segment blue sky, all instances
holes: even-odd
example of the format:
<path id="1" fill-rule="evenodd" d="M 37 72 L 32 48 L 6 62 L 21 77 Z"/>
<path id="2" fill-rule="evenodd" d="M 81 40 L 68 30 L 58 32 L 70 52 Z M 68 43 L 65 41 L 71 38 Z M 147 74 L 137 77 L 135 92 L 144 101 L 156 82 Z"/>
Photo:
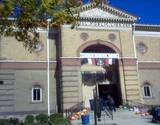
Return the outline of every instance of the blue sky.
<path id="1" fill-rule="evenodd" d="M 138 23 L 145 24 L 155 24 L 160 25 L 160 0 L 109 0 L 109 5 L 110 5 L 121 10 L 125 11 L 138 17 L 140 17 L 139 21 L 138 22 Z M 84 0 L 85 4 L 86 3 L 90 0 Z"/>

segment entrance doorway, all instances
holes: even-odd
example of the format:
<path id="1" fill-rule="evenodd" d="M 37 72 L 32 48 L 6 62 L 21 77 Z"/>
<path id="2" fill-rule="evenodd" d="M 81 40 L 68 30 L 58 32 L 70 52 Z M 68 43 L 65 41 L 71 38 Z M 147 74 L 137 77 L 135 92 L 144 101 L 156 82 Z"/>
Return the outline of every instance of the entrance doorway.
<path id="1" fill-rule="evenodd" d="M 116 107 L 119 107 L 119 105 L 122 105 L 121 95 L 120 94 L 118 85 L 114 84 L 109 84 L 111 85 L 100 85 L 98 86 L 99 90 L 99 96 L 103 98 L 105 100 L 107 100 L 107 96 L 110 95 L 113 99 L 115 103 Z"/>
<path id="2" fill-rule="evenodd" d="M 116 107 L 119 107 L 117 106 L 122 105 L 122 101 L 121 90 L 119 76 L 119 69 L 118 60 L 114 60 L 116 61 L 111 65 L 109 67 L 107 72 L 106 73 L 106 78 L 108 81 L 106 84 L 104 81 L 104 84 L 100 84 L 98 85 L 99 91 L 99 96 L 106 100 L 108 95 L 109 95 L 114 99 Z"/>
<path id="3" fill-rule="evenodd" d="M 121 88 L 120 83 L 119 70 L 119 66 L 118 59 L 112 59 L 112 63 L 104 66 L 101 66 L 102 69 L 102 67 L 104 68 L 103 73 L 100 73 L 100 76 L 97 72 L 96 75 L 96 77 L 93 77 L 93 81 L 99 80 L 98 81 L 98 88 L 99 96 L 106 100 L 108 95 L 112 96 L 115 102 L 115 104 L 117 107 L 122 104 Z M 97 44 L 95 45 L 91 45 L 84 49 L 82 53 L 116 53 L 113 49 L 107 46 L 101 44 Z M 87 99 L 87 96 L 89 91 L 89 89 L 91 94 L 93 93 L 93 89 L 94 85 L 90 84 L 84 84 L 83 91 L 84 100 L 89 100 L 92 98 L 88 97 Z M 92 83 L 93 83 L 91 77 L 89 77 L 94 75 L 90 75 L 88 74 L 93 74 L 93 72 L 91 73 L 88 72 L 83 74 L 82 78 L 83 84 L 84 82 L 83 80 L 87 80 L 88 83 L 88 81 Z M 81 62 L 83 68 L 84 68 L 84 64 L 88 61 L 83 60 L 83 62 Z M 92 69 L 96 69 L 96 70 L 98 69 L 93 67 Z M 89 68 L 89 65 L 87 65 L 87 68 Z M 102 81 L 98 79 L 103 79 L 103 81 Z M 91 64 L 95 64 L 95 62 Z M 103 62 L 102 64 L 104 64 Z M 105 73 L 104 71 L 105 69 Z"/>

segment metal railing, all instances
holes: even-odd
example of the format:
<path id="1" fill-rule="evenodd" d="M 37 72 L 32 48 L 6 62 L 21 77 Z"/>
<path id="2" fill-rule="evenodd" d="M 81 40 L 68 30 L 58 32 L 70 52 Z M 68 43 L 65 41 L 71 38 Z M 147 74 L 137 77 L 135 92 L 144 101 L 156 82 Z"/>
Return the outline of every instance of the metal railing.
<path id="1" fill-rule="evenodd" d="M 108 106 L 107 105 L 104 109 L 104 113 L 105 111 L 106 116 L 109 116 L 107 117 L 111 119 L 112 121 L 113 119 L 113 111 L 110 110 Z"/>

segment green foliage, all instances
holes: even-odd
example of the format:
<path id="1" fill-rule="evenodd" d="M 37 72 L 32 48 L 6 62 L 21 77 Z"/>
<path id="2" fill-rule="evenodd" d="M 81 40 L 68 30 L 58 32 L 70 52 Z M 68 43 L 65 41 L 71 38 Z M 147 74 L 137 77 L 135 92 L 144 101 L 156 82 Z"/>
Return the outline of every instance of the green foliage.
<path id="1" fill-rule="evenodd" d="M 27 115 L 25 118 L 25 122 L 24 120 L 25 125 L 32 125 L 34 122 L 34 116 L 32 115 Z"/>
<path id="2" fill-rule="evenodd" d="M 31 53 L 34 49 L 35 45 L 35 43 L 39 42 L 39 39 L 37 30 L 38 27 L 42 27 L 46 28 L 48 24 L 47 19 L 48 17 L 52 17 L 52 22 L 50 23 L 51 25 L 60 26 L 61 24 L 68 23 L 72 23 L 74 20 L 72 13 L 71 15 L 70 7 L 74 7 L 76 6 L 72 3 L 67 5 L 67 9 L 66 6 L 63 0 L 2 0 L 3 4 L 0 4 L 0 35 L 11 36 L 15 36 L 15 38 L 19 41 L 23 43 L 24 47 L 26 47 Z M 19 16 L 17 16 L 15 20 L 8 20 L 9 15 L 16 15 L 16 14 L 13 10 L 13 9 L 15 5 L 20 8 L 21 12 Z"/>
<path id="3" fill-rule="evenodd" d="M 44 114 L 40 114 L 36 116 L 36 121 L 41 124 L 48 123 L 48 115 Z"/>
<path id="4" fill-rule="evenodd" d="M 29 115 L 25 117 L 24 123 L 19 121 L 20 120 L 16 118 L 4 119 L 0 119 L 0 125 L 33 125 L 35 124 L 34 121 L 36 118 L 37 123 L 36 125 L 44 124 L 48 124 L 50 123 L 52 125 L 71 125 L 70 121 L 66 118 L 64 118 L 62 114 L 58 113 L 54 114 L 52 114 L 49 118 L 48 115 L 44 114 L 40 114 L 35 117 L 33 115 Z"/>
<path id="5" fill-rule="evenodd" d="M 0 125 L 21 125 L 21 124 L 18 118 L 11 118 L 7 119 L 0 119 Z"/>
<path id="6" fill-rule="evenodd" d="M 0 4 L 0 18 L 5 18 L 9 16 L 12 12 L 13 8 L 13 1 L 9 0 L 2 0 L 0 1 L 4 4 Z"/>
<path id="7" fill-rule="evenodd" d="M 10 125 L 19 125 L 20 123 L 19 119 L 17 118 L 10 118 L 9 121 Z"/>
<path id="8" fill-rule="evenodd" d="M 63 119 L 63 115 L 58 113 L 54 114 L 53 113 L 50 117 L 50 122 L 54 125 L 71 125 L 70 121 L 68 119 L 64 118 Z"/>
<path id="9" fill-rule="evenodd" d="M 10 123 L 8 119 L 0 119 L 0 125 L 9 125 L 9 123 Z"/>
<path id="10" fill-rule="evenodd" d="M 47 20 L 49 17 L 52 18 L 51 23 L 50 21 L 50 26 L 58 26 L 58 27 L 63 24 L 71 24 L 75 25 L 76 23 L 76 18 L 73 10 L 80 10 L 82 5 L 83 5 L 82 0 L 1 0 L 3 4 L 0 4 L 0 35 L 11 36 L 15 36 L 15 38 L 19 41 L 23 43 L 24 47 L 25 47 L 31 52 L 33 51 L 36 43 L 39 42 L 39 36 L 37 30 L 38 27 L 41 27 L 46 28 L 48 24 Z M 16 15 L 16 14 L 13 10 L 15 5 L 17 7 L 21 10 L 19 17 L 18 15 L 15 20 L 8 20 L 9 15 Z M 97 6 L 99 4 L 99 0 L 94 0 Z M 78 12 L 80 11 L 75 11 Z"/>

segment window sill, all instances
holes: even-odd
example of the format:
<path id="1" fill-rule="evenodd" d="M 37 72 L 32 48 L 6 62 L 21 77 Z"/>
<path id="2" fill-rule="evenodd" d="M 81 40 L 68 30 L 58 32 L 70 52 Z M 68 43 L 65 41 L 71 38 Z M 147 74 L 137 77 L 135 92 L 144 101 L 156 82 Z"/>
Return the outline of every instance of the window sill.
<path id="1" fill-rule="evenodd" d="M 31 101 L 30 104 L 41 104 L 45 102 L 42 101 Z"/>
<path id="2" fill-rule="evenodd" d="M 152 95 L 151 97 L 143 97 L 143 99 L 153 99 Z"/>

